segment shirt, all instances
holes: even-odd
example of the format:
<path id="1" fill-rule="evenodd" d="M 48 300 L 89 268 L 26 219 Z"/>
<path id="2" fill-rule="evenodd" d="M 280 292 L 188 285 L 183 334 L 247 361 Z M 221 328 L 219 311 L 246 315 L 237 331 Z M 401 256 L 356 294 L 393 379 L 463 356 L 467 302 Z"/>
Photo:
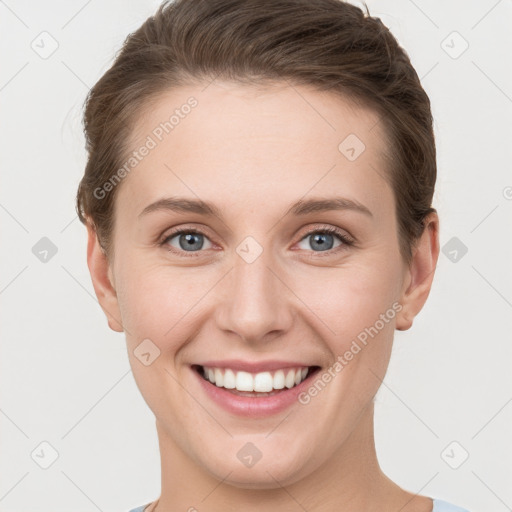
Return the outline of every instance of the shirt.
<path id="1" fill-rule="evenodd" d="M 433 499 L 433 507 L 432 512 L 470 512 L 467 510 L 462 508 L 445 501 L 437 499 Z M 149 504 L 147 504 L 131 510 L 128 512 L 143 512 L 145 508 L 149 506 Z"/>

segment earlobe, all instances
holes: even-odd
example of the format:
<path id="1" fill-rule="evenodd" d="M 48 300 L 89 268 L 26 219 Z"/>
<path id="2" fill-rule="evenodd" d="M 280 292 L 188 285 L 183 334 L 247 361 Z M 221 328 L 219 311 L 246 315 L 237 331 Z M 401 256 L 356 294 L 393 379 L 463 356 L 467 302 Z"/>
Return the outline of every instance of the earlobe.
<path id="1" fill-rule="evenodd" d="M 112 270 L 106 254 L 100 244 L 95 230 L 92 223 L 87 222 L 87 228 L 88 234 L 87 261 L 94 289 L 99 303 L 107 318 L 108 324 L 111 329 L 117 332 L 123 332 L 124 330 L 121 321 L 120 311 L 115 288 Z"/>
<path id="2" fill-rule="evenodd" d="M 424 224 L 424 229 L 422 234 L 413 248 L 413 254 L 411 262 L 408 268 L 400 302 L 403 308 L 397 316 L 396 325 L 396 329 L 401 330 L 407 330 L 412 326 L 414 318 L 420 312 L 426 301 L 431 289 L 437 263 L 439 252 L 439 221 L 437 213 L 433 212 L 426 217 Z"/>
<path id="3" fill-rule="evenodd" d="M 408 330 L 412 325 L 412 319 L 410 319 L 408 315 L 406 310 L 402 309 L 402 310 L 397 317 L 396 325 L 396 329 L 402 331 Z"/>

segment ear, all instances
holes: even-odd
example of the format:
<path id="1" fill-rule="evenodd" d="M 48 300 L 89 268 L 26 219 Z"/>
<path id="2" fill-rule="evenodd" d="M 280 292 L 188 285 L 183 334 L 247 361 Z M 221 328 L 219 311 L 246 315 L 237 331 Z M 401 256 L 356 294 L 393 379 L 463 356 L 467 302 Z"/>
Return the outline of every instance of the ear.
<path id="1" fill-rule="evenodd" d="M 116 332 L 123 332 L 120 311 L 111 268 L 106 254 L 100 244 L 95 230 L 92 224 L 88 222 L 87 225 L 88 234 L 87 261 L 95 292 L 99 302 L 107 318 L 109 327 Z"/>
<path id="2" fill-rule="evenodd" d="M 439 219 L 436 211 L 426 217 L 424 224 L 424 230 L 414 247 L 411 262 L 407 269 L 400 302 L 402 308 L 397 316 L 396 329 L 401 330 L 406 330 L 411 327 L 414 319 L 424 305 L 430 292 L 437 263 L 439 252 Z"/>

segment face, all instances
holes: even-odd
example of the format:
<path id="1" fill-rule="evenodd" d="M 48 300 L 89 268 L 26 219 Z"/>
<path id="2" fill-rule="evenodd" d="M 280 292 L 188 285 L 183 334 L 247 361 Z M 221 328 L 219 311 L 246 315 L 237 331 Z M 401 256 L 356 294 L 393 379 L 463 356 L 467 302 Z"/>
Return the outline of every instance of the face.
<path id="1" fill-rule="evenodd" d="M 162 94 L 136 125 L 131 143 L 134 150 L 153 143 L 119 186 L 115 207 L 114 256 L 107 271 L 115 293 L 100 300 L 108 316 L 117 317 L 126 335 L 130 362 L 138 387 L 156 418 L 161 444 L 205 473 L 238 486 L 260 488 L 295 482 L 342 456 L 359 423 L 369 410 L 387 368 L 395 328 L 405 328 L 414 308 L 410 305 L 411 271 L 400 256 L 394 195 L 386 179 L 382 156 L 387 146 L 376 113 L 352 105 L 338 97 L 303 86 L 293 88 L 283 84 L 259 88 L 216 82 L 206 87 L 185 87 Z M 161 126 L 177 108 L 179 119 L 167 133 Z M 192 108 L 182 108 L 192 96 L 197 103 Z M 210 210 L 193 204 L 198 201 L 211 205 Z"/>

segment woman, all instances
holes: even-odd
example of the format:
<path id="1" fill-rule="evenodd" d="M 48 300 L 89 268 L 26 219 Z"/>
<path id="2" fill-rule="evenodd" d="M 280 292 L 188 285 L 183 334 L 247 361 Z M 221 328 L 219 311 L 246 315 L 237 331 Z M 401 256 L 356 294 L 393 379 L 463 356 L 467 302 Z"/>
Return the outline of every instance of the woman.
<path id="1" fill-rule="evenodd" d="M 432 201 L 436 177 L 436 157 L 430 102 L 404 50 L 379 19 L 339 0 L 180 0 L 165 4 L 134 33 L 129 36 L 115 62 L 89 93 L 84 116 L 89 160 L 77 195 L 77 210 L 88 231 L 88 263 L 95 291 L 112 329 L 126 334 L 130 362 L 137 385 L 155 416 L 161 455 L 162 487 L 160 499 L 132 511 L 218 510 L 247 511 L 387 511 L 422 512 L 463 511 L 450 503 L 406 491 L 389 479 L 378 466 L 373 433 L 374 399 L 387 370 L 395 329 L 407 331 L 429 295 L 439 251 L 439 220 Z"/>

